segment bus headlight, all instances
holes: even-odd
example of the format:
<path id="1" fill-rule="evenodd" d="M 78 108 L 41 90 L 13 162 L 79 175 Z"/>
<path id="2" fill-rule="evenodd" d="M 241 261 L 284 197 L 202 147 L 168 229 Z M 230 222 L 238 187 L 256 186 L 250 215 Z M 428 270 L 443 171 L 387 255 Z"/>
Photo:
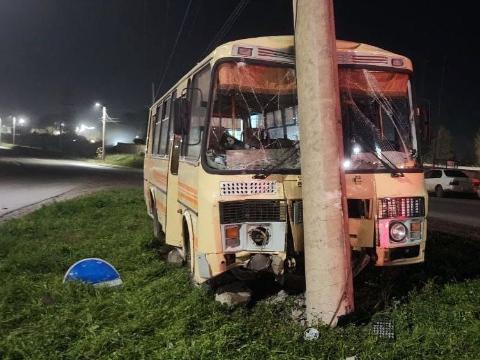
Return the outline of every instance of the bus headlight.
<path id="1" fill-rule="evenodd" d="M 262 247 L 267 245 L 269 241 L 270 237 L 270 234 L 268 228 L 264 226 L 256 226 L 258 227 L 251 228 L 249 231 L 249 236 L 252 241 L 258 246 Z"/>
<path id="2" fill-rule="evenodd" d="M 407 228 L 403 223 L 399 222 L 392 222 L 390 225 L 390 232 L 389 230 L 390 235 L 390 239 L 395 242 L 399 242 L 404 241 L 406 237 L 408 232 Z"/>

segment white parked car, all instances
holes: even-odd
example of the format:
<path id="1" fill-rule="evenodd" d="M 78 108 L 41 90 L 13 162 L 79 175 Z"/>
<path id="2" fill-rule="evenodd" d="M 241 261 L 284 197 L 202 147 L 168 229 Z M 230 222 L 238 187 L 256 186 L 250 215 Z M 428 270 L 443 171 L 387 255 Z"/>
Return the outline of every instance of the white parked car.
<path id="1" fill-rule="evenodd" d="M 433 192 L 438 197 L 443 197 L 447 193 L 453 193 L 476 194 L 471 180 L 465 172 L 455 169 L 432 169 L 425 172 L 425 184 L 428 192 Z"/>

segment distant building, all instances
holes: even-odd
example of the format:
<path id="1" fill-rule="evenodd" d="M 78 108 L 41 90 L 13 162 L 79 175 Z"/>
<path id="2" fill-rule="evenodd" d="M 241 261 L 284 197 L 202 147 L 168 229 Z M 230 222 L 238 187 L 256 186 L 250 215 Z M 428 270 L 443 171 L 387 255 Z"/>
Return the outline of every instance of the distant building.
<path id="1" fill-rule="evenodd" d="M 2 134 L 12 134 L 12 127 L 10 126 L 2 125 L 1 129 L 0 129 Z"/>
<path id="2" fill-rule="evenodd" d="M 31 134 L 49 134 L 48 129 L 44 128 L 32 128 L 30 131 Z"/>

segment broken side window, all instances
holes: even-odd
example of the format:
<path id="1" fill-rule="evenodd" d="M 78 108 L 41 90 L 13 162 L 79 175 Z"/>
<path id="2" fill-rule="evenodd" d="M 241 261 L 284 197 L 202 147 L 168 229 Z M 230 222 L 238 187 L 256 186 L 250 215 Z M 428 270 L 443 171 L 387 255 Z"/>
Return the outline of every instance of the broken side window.
<path id="1" fill-rule="evenodd" d="M 200 153 L 205 120 L 207 112 L 207 102 L 209 90 L 211 74 L 210 64 L 206 66 L 203 68 L 196 74 L 194 76 L 189 90 L 191 102 L 191 116 L 189 129 L 187 139 L 187 144 L 185 156 L 193 160 L 198 160 Z"/>

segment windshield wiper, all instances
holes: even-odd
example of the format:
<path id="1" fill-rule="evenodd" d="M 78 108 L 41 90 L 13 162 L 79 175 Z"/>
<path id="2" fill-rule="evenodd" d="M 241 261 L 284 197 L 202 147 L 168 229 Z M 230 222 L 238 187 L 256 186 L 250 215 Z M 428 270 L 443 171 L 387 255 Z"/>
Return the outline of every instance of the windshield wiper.
<path id="1" fill-rule="evenodd" d="M 260 173 L 255 174 L 253 177 L 255 179 L 264 179 L 273 173 L 273 171 L 282 165 L 293 156 L 299 156 L 300 147 L 298 142 L 287 154 L 287 155 L 278 161 L 262 169 Z M 381 162 L 384 167 L 388 169 L 393 177 L 403 177 L 404 173 L 389 159 L 384 154 L 385 160 L 373 149 L 361 141 L 367 151 L 372 154 Z"/>
<path id="2" fill-rule="evenodd" d="M 368 152 L 372 154 L 381 162 L 384 167 L 390 170 L 392 177 L 402 177 L 405 175 L 404 174 L 389 158 L 382 154 L 385 158 L 388 161 L 386 161 L 373 149 L 360 139 L 360 141 L 364 147 Z"/>

